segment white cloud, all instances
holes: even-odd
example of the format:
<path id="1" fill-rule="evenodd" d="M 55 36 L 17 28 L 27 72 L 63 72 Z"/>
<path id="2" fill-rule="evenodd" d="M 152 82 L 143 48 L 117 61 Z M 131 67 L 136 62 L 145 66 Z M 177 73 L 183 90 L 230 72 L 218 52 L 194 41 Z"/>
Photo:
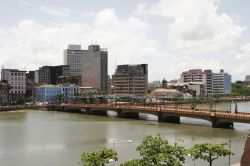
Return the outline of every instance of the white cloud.
<path id="1" fill-rule="evenodd" d="M 90 12 L 85 12 L 81 13 L 81 16 L 84 17 L 92 17 L 96 15 L 96 13 L 94 12 L 88 11 Z"/>
<path id="2" fill-rule="evenodd" d="M 231 47 L 238 38 L 240 37 L 241 33 L 245 28 L 237 24 L 230 16 L 225 13 L 218 13 L 218 7 L 215 0 L 161 0 L 149 7 L 149 5 L 142 5 L 138 6 L 138 14 L 142 14 L 165 17 L 166 18 L 173 19 L 172 23 L 169 24 L 166 32 L 166 36 L 168 39 L 168 45 L 173 49 L 180 50 L 184 52 L 197 53 L 203 53 L 211 51 L 218 51 L 226 49 Z"/>
<path id="3" fill-rule="evenodd" d="M 250 43 L 246 43 L 246 44 L 240 47 L 236 52 L 232 58 L 232 63 L 230 65 L 233 70 L 232 70 L 234 75 L 238 76 L 237 79 L 243 79 L 245 75 L 249 75 L 250 74 L 249 70 L 250 58 Z"/>
<path id="4" fill-rule="evenodd" d="M 51 15 L 60 16 L 64 16 L 62 17 L 69 16 L 71 14 L 71 10 L 70 10 L 66 8 L 56 7 L 58 8 L 53 8 L 45 6 L 39 6 L 39 9 L 44 12 Z"/>
<path id="5" fill-rule="evenodd" d="M 151 31 L 150 25 L 138 18 L 132 17 L 126 20 L 121 20 L 116 14 L 115 9 L 105 9 L 97 14 L 92 23 L 87 24 L 81 23 L 74 23 L 70 22 L 53 24 L 48 26 L 47 25 L 43 25 L 33 20 L 22 20 L 17 26 L 9 28 L 0 28 L 0 42 L 1 64 L 4 64 L 6 68 L 16 68 L 23 69 L 26 65 L 26 70 L 37 69 L 43 65 L 58 65 L 63 63 L 63 50 L 66 49 L 68 44 L 82 44 L 83 49 L 87 49 L 87 46 L 95 41 L 103 47 L 108 48 L 109 52 L 109 59 L 110 73 L 113 73 L 115 65 L 115 59 L 117 60 L 117 64 L 124 63 L 146 63 L 153 55 L 157 54 L 157 43 L 146 35 Z"/>
<path id="6" fill-rule="evenodd" d="M 11 27 L 0 27 L 0 46 L 1 58 L 0 63 L 10 68 L 17 68 L 36 69 L 43 65 L 57 65 L 62 64 L 63 58 L 63 49 L 67 48 L 67 44 L 81 44 L 85 50 L 89 44 L 100 44 L 101 47 L 108 48 L 109 54 L 109 73 L 113 74 L 115 64 L 123 64 L 130 63 L 134 64 L 139 63 L 149 63 L 149 79 L 152 80 L 165 78 L 170 79 L 178 78 L 180 73 L 184 70 L 194 68 L 198 68 L 218 70 L 223 68 L 228 72 L 232 74 L 234 79 L 242 78 L 242 74 L 248 71 L 250 45 L 247 44 L 241 48 L 234 43 L 241 39 L 241 32 L 246 28 L 241 26 L 229 15 L 225 13 L 218 13 L 216 0 L 161 0 L 148 4 L 140 4 L 136 13 L 131 15 L 125 19 L 120 18 L 114 9 L 105 9 L 99 12 L 94 13 L 90 11 L 78 15 L 84 17 L 92 17 L 85 23 L 74 22 L 54 23 L 50 25 L 45 25 L 33 20 L 23 20 L 17 26 Z M 62 12 L 61 16 L 66 16 L 66 12 Z M 239 66 L 235 70 L 235 65 Z"/>
<path id="7" fill-rule="evenodd" d="M 32 4 L 28 1 L 24 0 L 18 0 L 19 3 L 26 6 L 30 6 Z"/>

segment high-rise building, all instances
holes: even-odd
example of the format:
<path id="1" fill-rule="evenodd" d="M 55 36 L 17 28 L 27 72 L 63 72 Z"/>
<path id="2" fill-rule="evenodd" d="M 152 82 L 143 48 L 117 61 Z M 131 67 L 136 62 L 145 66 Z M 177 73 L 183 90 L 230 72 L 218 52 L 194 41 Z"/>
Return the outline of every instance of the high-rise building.
<path id="1" fill-rule="evenodd" d="M 50 84 L 55 85 L 59 83 L 58 78 L 61 76 L 68 76 L 70 71 L 70 67 L 67 65 L 60 65 L 58 66 L 44 66 L 39 68 L 38 75 L 38 82 L 42 84 Z"/>
<path id="2" fill-rule="evenodd" d="M 99 45 L 90 45 L 83 55 L 81 60 L 82 66 L 82 86 L 85 87 L 91 87 L 99 90 L 104 93 L 108 94 L 108 51 L 105 49 L 101 49 Z"/>
<path id="3" fill-rule="evenodd" d="M 81 49 L 81 45 L 70 45 L 69 44 L 68 49 L 64 50 L 64 65 L 69 65 L 70 69 L 70 76 L 81 76 L 82 74 L 82 56 L 88 51 Z"/>
<path id="4" fill-rule="evenodd" d="M 246 82 L 250 82 L 250 75 L 246 75 L 245 80 Z"/>
<path id="5" fill-rule="evenodd" d="M 218 73 L 213 73 L 212 70 L 206 70 L 202 71 L 202 69 L 194 69 L 188 71 L 182 72 L 181 77 L 181 82 L 186 83 L 196 83 L 194 82 L 202 83 L 204 86 L 205 91 L 205 95 L 208 96 L 215 94 L 222 94 L 226 95 L 231 94 L 231 75 L 230 75 L 222 70 Z"/>
<path id="6" fill-rule="evenodd" d="M 26 71 L 20 71 L 16 69 L 2 69 L 1 72 L 1 79 L 7 81 L 11 87 L 10 91 L 9 91 L 11 95 L 20 94 L 24 95 L 26 91 Z"/>
<path id="7" fill-rule="evenodd" d="M 223 94 L 227 95 L 231 94 L 231 75 L 228 75 L 230 74 L 224 72 L 224 70 L 220 70 L 220 72 L 218 73 L 213 73 L 212 76 L 212 80 L 213 94 Z"/>
<path id="8" fill-rule="evenodd" d="M 213 94 L 213 75 L 212 70 L 204 70 L 203 79 L 203 81 L 202 81 L 204 85 L 205 92 L 205 96 L 209 96 Z"/>
<path id="9" fill-rule="evenodd" d="M 124 95 L 143 96 L 147 91 L 148 79 L 148 65 L 146 64 L 140 64 L 136 65 L 118 65 L 114 75 L 112 77 L 112 86 L 113 90 L 111 91 L 115 94 L 122 95 Z"/>

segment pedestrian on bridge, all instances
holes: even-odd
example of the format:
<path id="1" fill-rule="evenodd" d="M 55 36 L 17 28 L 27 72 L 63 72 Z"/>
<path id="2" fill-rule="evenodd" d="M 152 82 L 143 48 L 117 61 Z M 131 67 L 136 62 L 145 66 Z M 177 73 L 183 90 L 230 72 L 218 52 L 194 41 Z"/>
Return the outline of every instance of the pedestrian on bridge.
<path id="1" fill-rule="evenodd" d="M 235 102 L 235 114 L 239 113 L 238 112 L 237 102 Z"/>

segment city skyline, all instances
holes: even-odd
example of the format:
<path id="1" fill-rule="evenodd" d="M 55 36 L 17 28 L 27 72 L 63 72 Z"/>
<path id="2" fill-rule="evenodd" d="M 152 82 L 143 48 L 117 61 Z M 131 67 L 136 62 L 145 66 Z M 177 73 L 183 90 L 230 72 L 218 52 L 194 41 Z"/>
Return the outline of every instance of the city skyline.
<path id="1" fill-rule="evenodd" d="M 108 48 L 109 54 L 109 76 L 114 73 L 116 65 L 127 64 L 139 64 L 144 63 L 149 64 L 149 81 L 157 80 L 161 80 L 165 77 L 168 80 L 179 78 L 181 72 L 186 70 L 199 68 L 204 69 L 211 69 L 217 71 L 224 69 L 231 74 L 233 81 L 238 80 L 244 80 L 245 76 L 249 75 L 248 68 L 250 61 L 250 34 L 248 28 L 250 24 L 247 17 L 249 13 L 246 7 L 250 5 L 247 1 L 236 2 L 232 0 L 188 0 L 184 2 L 180 0 L 173 1 L 167 0 L 152 1 L 154 0 L 117 2 L 113 0 L 108 0 L 100 2 L 96 1 L 84 1 L 76 0 L 73 4 L 68 0 L 59 1 L 23 0 L 13 0 L 4 3 L 0 6 L 2 13 L 0 27 L 0 45 L 1 59 L 0 64 L 7 68 L 15 68 L 29 70 L 36 70 L 40 67 L 46 65 L 59 65 L 63 64 L 63 50 L 67 48 L 68 44 L 79 44 L 85 49 L 88 45 L 97 43 L 103 48 Z"/>

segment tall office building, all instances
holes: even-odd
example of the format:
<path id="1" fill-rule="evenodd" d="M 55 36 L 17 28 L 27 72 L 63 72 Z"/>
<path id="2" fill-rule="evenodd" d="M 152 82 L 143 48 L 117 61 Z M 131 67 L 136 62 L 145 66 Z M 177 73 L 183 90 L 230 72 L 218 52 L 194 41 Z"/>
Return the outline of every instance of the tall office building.
<path id="1" fill-rule="evenodd" d="M 215 94 L 222 94 L 226 95 L 231 94 L 231 75 L 230 75 L 222 70 L 218 73 L 213 73 L 212 70 L 206 70 L 202 71 L 202 69 L 194 69 L 188 71 L 182 72 L 181 77 L 181 82 L 186 83 L 191 83 L 198 82 L 203 84 L 204 86 L 205 91 L 205 95 L 208 96 Z"/>
<path id="2" fill-rule="evenodd" d="M 212 78 L 213 81 L 212 82 L 213 86 L 212 84 L 213 90 L 213 94 L 223 94 L 227 95 L 231 94 L 231 75 L 228 75 L 230 74 L 224 72 L 224 70 L 220 70 L 220 72 L 218 73 L 213 73 Z"/>
<path id="3" fill-rule="evenodd" d="M 105 49 L 101 49 L 99 45 L 90 45 L 88 48 L 84 53 L 81 60 L 82 66 L 82 86 L 85 87 L 91 87 L 99 90 L 104 93 L 108 94 L 108 51 Z"/>
<path id="4" fill-rule="evenodd" d="M 24 95 L 26 91 L 26 71 L 20 71 L 16 69 L 2 69 L 1 72 L 1 79 L 7 81 L 11 87 L 10 92 L 11 95 L 20 94 Z"/>
<path id="5" fill-rule="evenodd" d="M 58 66 L 44 66 L 39 68 L 38 73 L 38 82 L 42 84 L 51 84 L 55 85 L 59 83 L 58 78 L 61 76 L 68 76 L 70 71 L 70 67 L 67 65 L 60 65 Z"/>
<path id="6" fill-rule="evenodd" d="M 250 82 L 250 75 L 246 75 L 245 80 L 246 82 Z"/>
<path id="7" fill-rule="evenodd" d="M 147 91 L 148 79 L 148 65 L 146 64 L 140 64 L 136 65 L 118 65 L 114 75 L 112 77 L 112 86 L 113 90 L 111 91 L 115 94 L 122 95 L 124 95 L 143 96 Z"/>
<path id="8" fill-rule="evenodd" d="M 81 60 L 83 55 L 86 54 L 87 51 L 81 49 L 81 45 L 70 45 L 69 44 L 68 49 L 64 50 L 64 65 L 69 65 L 70 69 L 70 76 L 81 76 L 82 74 L 82 62 Z"/>

